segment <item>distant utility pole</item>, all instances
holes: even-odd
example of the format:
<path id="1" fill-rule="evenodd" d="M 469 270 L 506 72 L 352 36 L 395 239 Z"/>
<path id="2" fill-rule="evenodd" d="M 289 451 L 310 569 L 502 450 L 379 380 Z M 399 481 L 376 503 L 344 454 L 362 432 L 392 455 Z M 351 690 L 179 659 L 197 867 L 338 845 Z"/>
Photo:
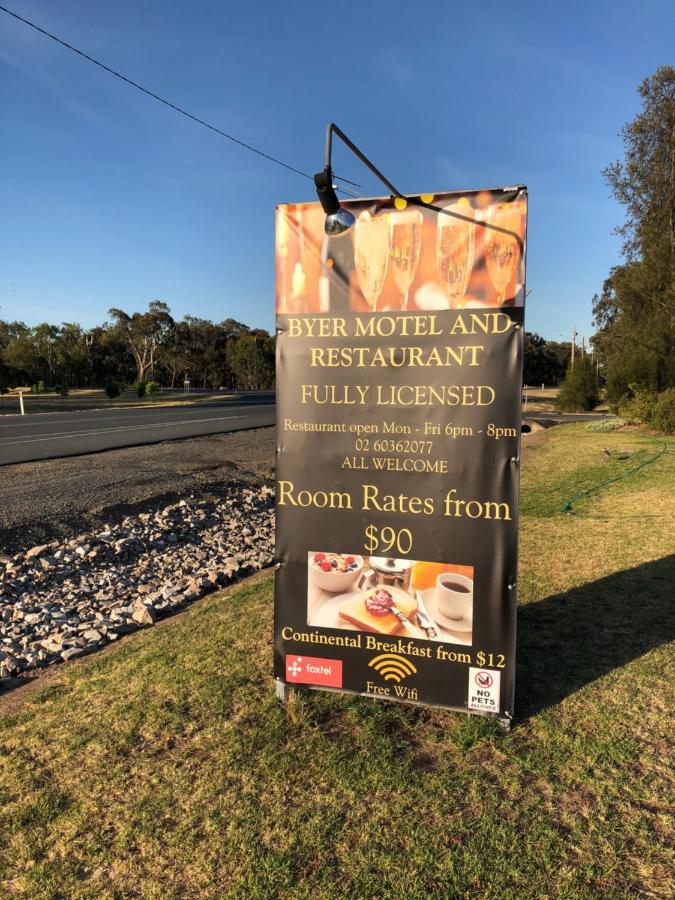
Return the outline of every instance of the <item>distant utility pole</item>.
<path id="1" fill-rule="evenodd" d="M 93 331 L 84 332 L 84 341 L 86 350 L 87 368 L 87 372 L 88 382 L 87 387 L 91 387 L 92 381 L 92 359 L 91 357 L 94 340 L 94 335 Z"/>
<path id="2" fill-rule="evenodd" d="M 596 384 L 599 385 L 599 354 L 596 354 L 594 345 L 591 344 L 591 369 L 595 368 Z"/>
<path id="3" fill-rule="evenodd" d="M 571 353 L 571 367 L 573 367 L 575 359 L 576 339 L 577 333 L 576 328 L 574 325 L 572 328 Z"/>
<path id="4" fill-rule="evenodd" d="M 586 353 L 585 342 L 585 337 L 586 336 L 582 337 L 582 358 L 585 357 Z"/>

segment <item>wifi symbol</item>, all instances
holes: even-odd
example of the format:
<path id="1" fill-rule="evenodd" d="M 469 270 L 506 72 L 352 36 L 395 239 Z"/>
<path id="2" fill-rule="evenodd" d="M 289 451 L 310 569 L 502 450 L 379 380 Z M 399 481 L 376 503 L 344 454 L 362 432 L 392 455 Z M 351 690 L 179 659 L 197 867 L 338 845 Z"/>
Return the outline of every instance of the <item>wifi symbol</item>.
<path id="1" fill-rule="evenodd" d="M 391 653 L 385 653 L 379 655 L 371 660 L 368 665 L 373 668 L 386 680 L 392 680 L 399 682 L 409 675 L 418 673 L 416 667 L 407 659 Z"/>

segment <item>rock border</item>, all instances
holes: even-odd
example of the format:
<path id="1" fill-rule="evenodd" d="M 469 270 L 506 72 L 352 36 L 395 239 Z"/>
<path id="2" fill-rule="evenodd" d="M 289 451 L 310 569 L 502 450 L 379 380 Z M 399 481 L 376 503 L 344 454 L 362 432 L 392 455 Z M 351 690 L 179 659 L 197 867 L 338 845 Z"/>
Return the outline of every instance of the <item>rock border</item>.
<path id="1" fill-rule="evenodd" d="M 259 489 L 242 488 L 218 500 L 186 499 L 153 512 L 141 512 L 96 534 L 87 532 L 71 540 L 38 545 L 10 557 L 0 556 L 0 682 L 96 651 L 125 635 L 150 625 L 199 598 L 273 564 L 274 558 L 274 491 L 266 485 Z"/>

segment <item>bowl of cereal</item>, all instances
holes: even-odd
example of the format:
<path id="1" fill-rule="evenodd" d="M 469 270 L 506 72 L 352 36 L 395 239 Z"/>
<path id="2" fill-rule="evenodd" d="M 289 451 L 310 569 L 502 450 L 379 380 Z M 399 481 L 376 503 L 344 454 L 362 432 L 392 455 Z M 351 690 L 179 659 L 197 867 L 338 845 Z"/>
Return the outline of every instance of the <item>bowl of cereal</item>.
<path id="1" fill-rule="evenodd" d="M 318 588 L 331 593 L 343 593 L 355 588 L 357 579 L 360 575 L 364 566 L 363 556 L 325 552 L 310 552 L 308 566 L 311 579 Z"/>

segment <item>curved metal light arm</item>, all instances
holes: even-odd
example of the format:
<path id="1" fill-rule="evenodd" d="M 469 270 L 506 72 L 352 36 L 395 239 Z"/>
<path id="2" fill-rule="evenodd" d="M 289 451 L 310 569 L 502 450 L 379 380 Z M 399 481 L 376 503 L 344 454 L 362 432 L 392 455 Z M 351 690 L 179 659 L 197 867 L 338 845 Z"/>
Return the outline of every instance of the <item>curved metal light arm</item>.
<path id="1" fill-rule="evenodd" d="M 432 203 L 428 203 L 416 198 L 405 197 L 380 171 L 335 123 L 331 123 L 327 126 L 326 139 L 325 166 L 323 171 L 315 175 L 314 179 L 318 195 L 326 214 L 333 214 L 341 207 L 332 185 L 332 137 L 335 133 L 343 142 L 390 191 L 394 195 L 414 204 L 434 211 L 438 213 L 462 220 L 474 225 L 503 233 L 515 238 L 521 252 L 525 252 L 522 238 L 516 232 L 474 217 L 465 216 L 453 210 L 449 210 Z M 525 190 L 524 185 L 516 185 L 515 187 L 503 190 L 510 193 Z"/>
<path id="2" fill-rule="evenodd" d="M 351 140 L 336 124 L 330 123 L 327 127 L 326 139 L 325 172 L 332 172 L 332 136 L 334 132 L 342 141 L 378 178 L 396 197 L 404 197 L 398 190 L 379 170 Z"/>

